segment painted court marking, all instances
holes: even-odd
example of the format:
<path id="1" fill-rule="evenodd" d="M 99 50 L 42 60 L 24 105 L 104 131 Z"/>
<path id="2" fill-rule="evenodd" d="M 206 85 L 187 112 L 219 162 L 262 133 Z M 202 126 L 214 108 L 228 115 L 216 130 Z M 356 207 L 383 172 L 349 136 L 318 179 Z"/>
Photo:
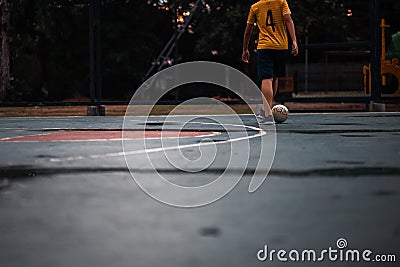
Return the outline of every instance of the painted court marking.
<path id="1" fill-rule="evenodd" d="M 218 132 L 206 131 L 207 132 L 191 131 L 159 131 L 155 130 L 145 131 L 135 130 L 131 131 L 113 130 L 68 130 L 66 131 L 62 131 L 23 136 L 9 137 L 0 139 L 0 142 L 57 142 L 80 141 L 103 141 L 129 139 L 145 139 L 175 138 L 196 137 L 211 137 L 219 134 Z"/>
<path id="2" fill-rule="evenodd" d="M 142 149 L 130 151 L 115 152 L 102 154 L 96 154 L 84 156 L 76 156 L 60 158 L 54 158 L 48 159 L 52 162 L 59 162 L 72 161 L 86 159 L 95 159 L 113 157 L 127 156 L 144 154 L 151 153 L 163 152 L 173 150 L 185 149 L 203 146 L 216 145 L 224 144 L 252 139 L 257 137 L 261 137 L 267 134 L 267 132 L 260 128 L 251 126 L 243 125 L 227 124 L 223 124 L 226 126 L 239 127 L 243 127 L 256 132 L 257 133 L 253 135 L 249 135 L 242 137 L 234 138 L 226 140 L 218 141 L 203 142 L 190 144 L 173 146 L 167 147 L 163 147 L 148 149 Z M 209 123 L 195 122 L 198 124 L 208 124 L 221 125 L 216 123 Z"/>
<path id="3" fill-rule="evenodd" d="M 51 129 L 56 131 L 31 135 L 1 138 L 0 142 L 13 142 L 17 143 L 28 142 L 77 142 L 123 140 L 121 139 L 130 140 L 172 138 L 202 138 L 213 137 L 221 134 L 221 132 L 211 131 L 188 131 L 160 130 L 111 130 L 104 129 L 90 130 L 73 130 Z M 211 141 L 166 147 L 153 148 L 149 149 L 143 149 L 99 154 L 85 155 L 57 158 L 52 158 L 45 160 L 52 162 L 75 161 L 73 160 L 92 159 L 136 155 L 150 153 L 154 153 L 172 150 L 185 149 L 203 146 L 216 145 L 248 140 L 266 135 L 268 133 L 260 128 L 246 125 L 224 124 L 208 122 L 186 122 L 190 124 L 226 126 L 242 128 L 256 132 L 252 135 L 248 135 L 241 137 L 218 141 Z"/>

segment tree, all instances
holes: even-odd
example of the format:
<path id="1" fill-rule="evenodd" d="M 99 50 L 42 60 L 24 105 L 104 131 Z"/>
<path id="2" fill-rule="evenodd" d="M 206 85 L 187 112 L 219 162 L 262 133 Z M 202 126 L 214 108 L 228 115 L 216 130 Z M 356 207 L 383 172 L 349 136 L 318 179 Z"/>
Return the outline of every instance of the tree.
<path id="1" fill-rule="evenodd" d="M 142 79 L 166 41 L 172 35 L 173 31 L 170 14 L 167 12 L 160 12 L 144 1 L 131 0 L 125 1 L 116 1 L 109 0 L 103 1 L 102 16 L 102 37 L 103 79 L 104 97 L 113 99 L 130 98 L 134 90 L 140 86 Z"/>
<path id="2" fill-rule="evenodd" d="M 4 99 L 4 95 L 12 78 L 13 90 L 8 91 L 7 98 L 16 101 L 24 101 L 63 100 L 75 94 L 89 96 L 89 41 L 88 0 L 0 0 L 1 20 L 1 64 L 0 99 Z M 103 88 L 104 99 L 126 99 L 141 83 L 144 75 L 165 44 L 173 34 L 173 25 L 172 0 L 102 0 L 101 17 Z M 250 6 L 258 0 L 202 0 L 179 44 L 181 61 L 204 60 L 217 61 L 240 69 L 254 67 L 255 64 L 243 64 L 241 60 L 242 38 Z M 369 41 L 369 1 L 349 0 L 287 0 L 292 10 L 297 32 L 299 44 L 303 42 L 307 33 L 310 43 L 365 41 Z M 389 30 L 392 34 L 400 29 L 400 2 L 396 0 L 381 1 L 381 14 L 391 26 Z M 185 18 L 196 0 L 176 0 L 178 4 L 178 22 Z M 12 64 L 12 77 L 10 77 L 10 60 Z M 254 50 L 256 36 L 251 46 Z"/>
<path id="3" fill-rule="evenodd" d="M 180 49 L 183 62 L 198 59 L 216 61 L 238 67 L 241 63 L 240 57 L 232 57 L 232 55 L 241 54 L 241 47 L 242 35 L 245 25 L 249 4 L 257 1 L 245 2 L 237 0 L 203 0 L 187 29 L 187 33 L 180 41 Z M 185 15 L 196 1 L 177 1 L 178 5 L 177 10 L 178 23 L 183 23 Z M 169 12 L 173 11 L 172 0 L 149 0 L 149 4 L 160 10 Z"/>
<path id="4" fill-rule="evenodd" d="M 82 88 L 88 87 L 88 52 L 89 48 L 88 35 L 88 12 L 87 5 L 84 1 L 42 0 L 19 0 L 14 2 L 13 23 L 13 28 L 15 32 L 14 48 L 15 57 L 13 61 L 15 79 L 13 95 L 9 96 L 13 101 L 30 101 L 59 100 L 70 96 Z"/>

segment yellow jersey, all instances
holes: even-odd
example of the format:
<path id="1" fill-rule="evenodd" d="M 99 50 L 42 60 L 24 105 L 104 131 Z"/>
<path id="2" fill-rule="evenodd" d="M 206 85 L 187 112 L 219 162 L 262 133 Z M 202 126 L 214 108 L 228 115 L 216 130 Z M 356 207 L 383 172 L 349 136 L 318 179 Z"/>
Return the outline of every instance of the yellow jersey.
<path id="1" fill-rule="evenodd" d="M 258 42 L 257 49 L 270 49 L 283 50 L 288 49 L 288 39 L 287 28 L 284 19 L 284 14 L 291 14 L 289 7 L 286 0 L 260 0 L 260 1 L 252 5 L 249 13 L 247 23 L 252 24 L 256 23 L 260 31 L 259 36 Z"/>

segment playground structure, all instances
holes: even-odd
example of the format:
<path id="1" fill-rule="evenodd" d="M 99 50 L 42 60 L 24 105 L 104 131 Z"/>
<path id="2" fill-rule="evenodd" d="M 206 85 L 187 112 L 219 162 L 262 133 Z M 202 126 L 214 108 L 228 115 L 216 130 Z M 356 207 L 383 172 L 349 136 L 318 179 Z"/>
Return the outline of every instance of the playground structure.
<path id="1" fill-rule="evenodd" d="M 392 34 L 392 39 L 394 47 L 395 52 L 391 53 L 393 57 L 391 59 L 387 59 L 387 53 L 390 57 L 390 55 L 386 50 L 386 38 L 385 34 L 386 28 L 389 28 L 391 26 L 385 24 L 385 19 L 382 19 L 380 24 L 381 30 L 381 71 L 382 81 L 381 86 L 388 86 L 387 76 L 393 76 L 397 81 L 397 87 L 394 93 L 396 95 L 400 95 L 400 72 L 399 59 L 397 55 L 400 50 L 400 34 L 399 32 L 393 35 Z M 372 86 L 371 75 L 371 65 L 365 66 L 364 64 L 363 68 L 364 82 L 364 90 L 365 94 L 370 94 Z"/>

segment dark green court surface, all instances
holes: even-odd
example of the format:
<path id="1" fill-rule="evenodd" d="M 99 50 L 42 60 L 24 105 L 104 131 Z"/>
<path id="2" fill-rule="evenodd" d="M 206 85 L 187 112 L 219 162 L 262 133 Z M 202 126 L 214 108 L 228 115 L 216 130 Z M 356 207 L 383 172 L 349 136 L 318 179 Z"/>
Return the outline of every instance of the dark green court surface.
<path id="1" fill-rule="evenodd" d="M 400 259 L 400 113 L 346 113 L 342 114 L 291 114 L 286 123 L 276 125 L 277 141 L 275 158 L 268 178 L 257 192 L 250 194 L 247 189 L 255 164 L 251 159 L 243 179 L 230 193 L 215 203 L 194 209 L 172 207 L 156 201 L 143 192 L 133 180 L 124 160 L 121 140 L 64 141 L 48 142 L 6 142 L 10 137 L 44 134 L 69 130 L 117 131 L 122 129 L 123 117 L 6 118 L 0 119 L 0 265 L 9 267 L 20 266 L 110 266 L 114 267 L 197 266 L 352 266 L 398 266 Z M 347 241 L 346 249 L 372 251 L 371 258 L 377 255 L 396 255 L 396 262 L 334 261 L 326 257 L 320 262 L 298 261 L 279 261 L 275 252 L 273 260 L 260 261 L 256 254 L 267 245 L 269 250 L 280 250 L 291 251 L 338 249 L 338 239 Z M 196 124 L 188 128 L 194 131 L 219 133 L 210 137 L 214 141 L 228 138 L 220 128 L 210 124 Z M 178 182 L 185 182 L 185 174 L 164 163 L 163 154 L 159 153 L 160 170 Z M 214 166 L 187 182 L 189 186 L 209 180 L 212 174 L 223 171 L 221 162 L 216 162 Z M 161 130 L 163 117 L 154 117 L 147 129 Z M 246 125 L 257 126 L 252 116 L 241 116 Z M 181 140 L 183 145 L 199 142 L 199 136 Z M 158 139 L 152 139 L 149 149 L 158 149 L 160 144 Z M 251 146 L 256 146 L 262 136 L 249 140 Z M 137 161 L 143 157 L 138 148 Z M 143 169 L 141 173 L 145 176 L 151 171 Z"/>

